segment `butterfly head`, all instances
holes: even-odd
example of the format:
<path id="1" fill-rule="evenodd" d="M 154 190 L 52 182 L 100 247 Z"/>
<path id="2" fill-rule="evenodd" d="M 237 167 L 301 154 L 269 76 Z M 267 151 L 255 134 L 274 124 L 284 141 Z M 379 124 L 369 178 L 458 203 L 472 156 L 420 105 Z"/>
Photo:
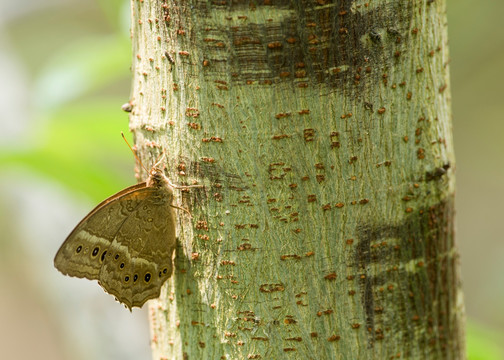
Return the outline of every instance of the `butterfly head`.
<path id="1" fill-rule="evenodd" d="M 154 167 L 150 170 L 149 175 L 149 176 L 153 178 L 157 178 L 161 179 L 161 178 L 165 177 L 164 172 L 162 169 L 157 167 Z"/>
<path id="2" fill-rule="evenodd" d="M 147 180 L 147 187 L 169 188 L 170 192 L 171 192 L 173 186 L 169 180 L 164 173 L 164 166 L 161 166 L 165 157 L 164 151 L 158 158 L 155 164 L 154 164 L 149 172 L 149 177 Z"/>
<path id="3" fill-rule="evenodd" d="M 156 167 L 152 167 L 149 173 L 149 176 L 146 182 L 146 187 L 153 187 L 164 191 L 169 193 L 169 195 L 173 194 L 173 186 L 169 180 L 164 173 L 163 169 Z"/>

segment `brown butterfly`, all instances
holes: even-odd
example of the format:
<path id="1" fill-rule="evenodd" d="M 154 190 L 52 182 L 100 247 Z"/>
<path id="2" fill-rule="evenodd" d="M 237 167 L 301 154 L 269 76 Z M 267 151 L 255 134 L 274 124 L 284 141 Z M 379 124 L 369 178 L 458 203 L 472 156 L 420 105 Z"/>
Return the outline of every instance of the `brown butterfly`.
<path id="1" fill-rule="evenodd" d="M 59 271 L 66 275 L 98 281 L 99 285 L 108 293 L 114 296 L 131 311 L 132 307 L 141 307 L 147 300 L 159 297 L 162 284 L 171 276 L 173 269 L 172 258 L 176 243 L 175 222 L 175 208 L 187 211 L 172 204 L 173 198 L 173 189 L 184 189 L 192 187 L 202 187 L 201 185 L 177 186 L 171 183 L 159 166 L 163 159 L 161 158 L 152 168 L 146 181 L 129 187 L 106 199 L 97 206 L 79 223 L 62 244 L 55 257 L 54 264 Z"/>

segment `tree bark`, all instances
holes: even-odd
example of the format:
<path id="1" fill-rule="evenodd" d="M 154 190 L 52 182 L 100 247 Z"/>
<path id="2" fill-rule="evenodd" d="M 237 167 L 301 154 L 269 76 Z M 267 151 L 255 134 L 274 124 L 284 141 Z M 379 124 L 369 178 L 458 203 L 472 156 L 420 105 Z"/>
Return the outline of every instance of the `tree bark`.
<path id="1" fill-rule="evenodd" d="M 167 173 L 174 184 L 204 183 L 205 188 L 177 194 L 177 205 L 191 209 L 192 220 L 180 210 L 175 270 L 160 299 L 150 302 L 153 359 L 388 359 L 392 358 L 457 359 L 465 358 L 463 312 L 458 256 L 454 241 L 454 160 L 451 123 L 445 2 L 441 0 L 354 0 L 168 0 L 163 1 L 132 0 L 133 80 L 130 126 L 145 164 L 152 163 L 163 148 L 167 153 Z"/>

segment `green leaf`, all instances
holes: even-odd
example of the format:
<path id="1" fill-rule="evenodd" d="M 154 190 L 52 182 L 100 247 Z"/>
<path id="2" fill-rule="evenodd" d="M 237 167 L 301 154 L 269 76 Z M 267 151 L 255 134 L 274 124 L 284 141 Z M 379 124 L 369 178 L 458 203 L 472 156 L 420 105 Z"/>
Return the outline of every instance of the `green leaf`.
<path id="1" fill-rule="evenodd" d="M 107 85 L 121 78 L 128 78 L 131 59 L 130 43 L 117 36 L 78 38 L 67 46 L 53 53 L 52 57 L 48 60 L 35 83 L 35 98 L 39 109 L 51 109 L 82 96 Z"/>
<path id="2" fill-rule="evenodd" d="M 497 331 L 476 323 L 472 321 L 468 321 L 466 329 L 467 337 L 467 352 L 469 360 L 500 360 L 504 359 L 504 351 L 502 345 L 502 339 L 504 339 L 504 334 Z"/>
<path id="3" fill-rule="evenodd" d="M 27 143 L 36 145 L 31 148 L 25 149 L 2 149 L 0 153 L 0 162 L 3 168 L 23 166 L 30 170 L 59 182 L 63 185 L 77 192 L 82 192 L 94 200 L 99 201 L 129 185 L 136 183 L 133 173 L 135 161 L 130 151 L 124 143 L 120 134 L 122 129 L 128 137 L 127 116 L 120 109 L 121 101 L 108 99 L 91 102 L 89 101 L 79 103 L 69 104 L 52 116 L 43 131 L 37 132 L 35 137 Z"/>
<path id="4" fill-rule="evenodd" d="M 120 0 L 97 0 L 97 4 L 98 4 L 110 23 L 118 30 L 121 32 L 127 33 L 129 35 L 131 11 L 130 5 L 130 1 Z"/>

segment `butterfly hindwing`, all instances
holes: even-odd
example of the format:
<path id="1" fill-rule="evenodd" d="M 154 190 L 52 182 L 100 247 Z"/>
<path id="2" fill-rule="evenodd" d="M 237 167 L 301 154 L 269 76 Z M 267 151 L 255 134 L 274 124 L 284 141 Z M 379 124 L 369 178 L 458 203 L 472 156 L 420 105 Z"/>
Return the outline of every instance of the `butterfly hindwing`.
<path id="1" fill-rule="evenodd" d="M 175 245 L 175 217 L 170 197 L 160 189 L 152 194 L 140 204 L 132 214 L 124 222 L 111 243 L 99 275 L 99 283 L 107 292 L 113 295 L 129 308 L 136 306 L 140 307 L 148 300 L 159 296 L 162 284 L 168 279 L 172 272 L 172 256 Z"/>

